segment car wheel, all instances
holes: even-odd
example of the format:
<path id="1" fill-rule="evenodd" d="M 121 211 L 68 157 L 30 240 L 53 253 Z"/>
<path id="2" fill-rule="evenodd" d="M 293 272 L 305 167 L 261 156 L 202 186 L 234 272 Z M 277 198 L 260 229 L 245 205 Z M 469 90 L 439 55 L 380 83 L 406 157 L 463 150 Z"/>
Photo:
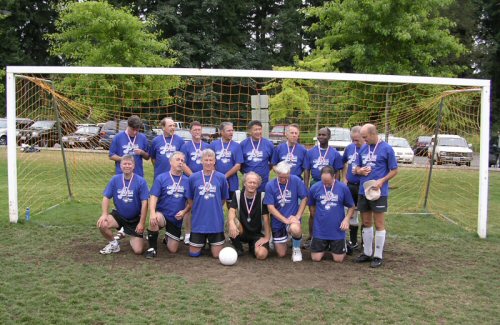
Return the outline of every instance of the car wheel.
<path id="1" fill-rule="evenodd" d="M 0 136 L 0 145 L 7 145 L 7 138 L 6 136 L 2 136 L 1 138 Z"/>

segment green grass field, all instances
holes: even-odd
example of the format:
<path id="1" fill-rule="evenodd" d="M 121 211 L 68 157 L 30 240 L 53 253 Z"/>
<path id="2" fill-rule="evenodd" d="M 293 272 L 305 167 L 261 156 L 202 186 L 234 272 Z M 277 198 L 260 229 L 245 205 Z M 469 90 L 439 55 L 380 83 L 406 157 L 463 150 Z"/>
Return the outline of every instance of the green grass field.
<path id="1" fill-rule="evenodd" d="M 0 225 L 0 324 L 100 324 L 175 323 L 198 324 L 317 323 L 470 324 L 497 324 L 500 317 L 499 267 L 500 243 L 500 173 L 490 173 L 489 238 L 480 240 L 475 233 L 476 215 L 465 216 L 454 224 L 440 218 L 427 215 L 390 214 L 387 219 L 388 232 L 384 265 L 380 270 L 354 264 L 350 257 L 341 266 L 327 260 L 314 264 L 306 257 L 302 263 L 293 264 L 289 258 L 279 259 L 273 255 L 262 263 L 244 255 L 234 267 L 223 267 L 217 261 L 205 256 L 198 259 L 189 258 L 184 247 L 179 255 L 167 254 L 162 246 L 158 259 L 151 261 L 132 254 L 127 244 L 122 244 L 123 252 L 112 256 L 102 256 L 97 252 L 105 243 L 94 226 L 100 211 L 99 198 L 82 195 L 79 201 L 65 202 L 66 188 L 59 184 L 61 169 L 40 159 L 33 162 L 32 186 L 40 187 L 32 200 L 41 206 L 51 197 L 64 203 L 42 213 L 33 215 L 30 223 L 8 224 L 7 162 L 3 158 L 0 162 L 0 193 L 5 199 L 0 202 L 0 211 L 4 211 Z M 100 192 L 108 179 L 109 163 L 101 171 L 88 170 L 89 193 Z M 457 205 L 475 204 L 473 196 L 449 197 L 435 202 L 442 211 L 453 211 Z M 400 173 L 393 183 L 395 193 L 404 184 L 417 182 L 419 171 L 408 169 Z M 418 206 L 421 197 L 405 191 L 400 202 L 393 200 L 394 205 Z M 451 186 L 443 170 L 435 179 L 436 193 L 449 191 Z M 460 176 L 466 184 L 477 184 L 477 173 L 464 171 Z"/>

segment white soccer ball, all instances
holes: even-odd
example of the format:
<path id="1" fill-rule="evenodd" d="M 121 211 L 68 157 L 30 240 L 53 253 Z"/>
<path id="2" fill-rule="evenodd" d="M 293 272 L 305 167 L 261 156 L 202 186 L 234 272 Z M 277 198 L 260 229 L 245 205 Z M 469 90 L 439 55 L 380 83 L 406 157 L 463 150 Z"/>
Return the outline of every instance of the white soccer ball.
<path id="1" fill-rule="evenodd" d="M 234 265 L 237 261 L 238 257 L 237 253 L 235 249 L 231 247 L 225 247 L 220 251 L 219 256 L 220 263 L 223 265 L 229 266 Z"/>

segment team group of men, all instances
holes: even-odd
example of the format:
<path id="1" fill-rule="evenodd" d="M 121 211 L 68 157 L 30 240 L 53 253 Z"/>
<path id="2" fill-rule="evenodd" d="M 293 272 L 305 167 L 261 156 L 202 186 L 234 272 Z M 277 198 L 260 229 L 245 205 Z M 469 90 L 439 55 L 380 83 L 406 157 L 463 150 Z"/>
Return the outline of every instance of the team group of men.
<path id="1" fill-rule="evenodd" d="M 99 252 L 106 254 L 120 252 L 119 237 L 113 234 L 113 228 L 130 236 L 130 244 L 136 254 L 144 254 L 149 259 L 157 256 L 159 231 L 165 227 L 164 242 L 169 252 L 176 253 L 182 240 L 181 229 L 185 229 L 184 242 L 189 245 L 189 256 L 198 257 L 208 242 L 213 257 L 217 257 L 225 243 L 224 205 L 228 208 L 227 230 L 233 246 L 240 256 L 244 251 L 243 243 L 248 243 L 248 252 L 260 260 L 267 258 L 272 247 L 279 257 L 286 256 L 290 239 L 292 248 L 292 261 L 302 261 L 302 248 L 310 248 L 312 261 L 321 261 L 325 254 L 331 254 L 335 262 L 342 262 L 349 249 L 357 249 L 358 225 L 357 209 L 361 213 L 363 251 L 354 262 L 370 262 L 371 267 L 379 267 L 382 263 L 385 234 L 384 215 L 387 210 L 388 181 L 397 174 L 397 164 L 394 152 L 390 145 L 380 140 L 375 125 L 354 126 L 351 131 L 352 142 L 345 150 L 343 156 L 334 148 L 327 145 L 331 135 L 329 127 L 320 129 L 317 136 L 318 144 L 309 150 L 299 143 L 299 125 L 289 124 L 286 133 L 287 140 L 276 147 L 268 139 L 263 138 L 261 121 L 253 120 L 248 125 L 248 137 L 240 143 L 233 141 L 233 123 L 223 122 L 220 127 L 221 138 L 209 144 L 201 140 L 202 127 L 199 122 L 190 123 L 191 141 L 185 141 L 175 133 L 175 121 L 166 117 L 160 122 L 164 133 L 156 137 L 149 146 L 145 135 L 139 132 L 143 122 L 136 116 L 130 116 L 127 129 L 114 136 L 108 157 L 116 163 L 116 172 L 103 193 L 102 214 L 97 223 L 102 235 L 110 242 Z M 154 167 L 154 181 L 150 191 L 144 177 L 143 160 L 150 160 Z M 309 238 L 302 244 L 302 215 L 309 206 Z M 148 247 L 143 239 L 149 209 L 149 222 L 147 231 Z M 243 174 L 243 185 L 240 190 L 238 171 Z M 269 180 L 271 169 L 275 172 L 277 178 Z M 110 212 L 110 199 L 116 208 Z M 349 242 L 345 237 L 350 231 Z"/>

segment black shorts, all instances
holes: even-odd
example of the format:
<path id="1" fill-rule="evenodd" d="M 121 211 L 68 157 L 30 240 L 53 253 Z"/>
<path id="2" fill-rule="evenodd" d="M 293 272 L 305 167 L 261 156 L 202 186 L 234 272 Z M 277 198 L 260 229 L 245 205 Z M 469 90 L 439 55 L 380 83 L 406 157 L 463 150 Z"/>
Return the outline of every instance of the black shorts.
<path id="1" fill-rule="evenodd" d="M 363 212 L 370 212 L 368 211 L 377 212 L 387 212 L 388 199 L 387 196 L 382 196 L 377 200 L 373 201 L 367 200 L 365 196 L 363 195 L 359 195 L 358 198 L 358 203 L 357 207 L 358 211 Z"/>
<path id="2" fill-rule="evenodd" d="M 116 209 L 113 209 L 111 213 L 111 214 L 118 224 L 117 230 L 123 227 L 124 231 L 125 234 L 136 237 L 143 237 L 143 234 L 138 234 L 135 230 L 140 220 L 140 216 L 138 216 L 132 220 L 126 219 L 120 216 Z"/>
<path id="3" fill-rule="evenodd" d="M 189 240 L 190 240 L 190 245 L 196 247 L 204 247 L 204 246 L 208 238 L 208 241 L 211 246 L 215 246 L 222 245 L 225 243 L 225 237 L 224 232 L 216 233 L 195 233 L 191 232 Z"/>
<path id="4" fill-rule="evenodd" d="M 230 202 L 231 202 L 234 194 L 236 192 L 234 191 L 229 191 L 229 199 L 225 201 Z"/>
<path id="5" fill-rule="evenodd" d="M 348 181 L 347 185 L 353 198 L 354 204 L 356 207 L 357 205 L 358 200 L 359 186 L 359 182 L 358 184 L 350 183 Z"/>
<path id="6" fill-rule="evenodd" d="M 315 253 L 330 252 L 334 254 L 343 255 L 341 254 L 346 254 L 347 250 L 346 242 L 343 238 L 343 240 L 324 240 L 313 238 L 311 242 L 310 248 L 312 253 Z"/>
<path id="7" fill-rule="evenodd" d="M 181 232 L 181 228 L 177 227 L 175 224 L 170 221 L 164 216 L 165 222 L 166 235 L 170 238 L 176 241 L 180 241 Z"/>

